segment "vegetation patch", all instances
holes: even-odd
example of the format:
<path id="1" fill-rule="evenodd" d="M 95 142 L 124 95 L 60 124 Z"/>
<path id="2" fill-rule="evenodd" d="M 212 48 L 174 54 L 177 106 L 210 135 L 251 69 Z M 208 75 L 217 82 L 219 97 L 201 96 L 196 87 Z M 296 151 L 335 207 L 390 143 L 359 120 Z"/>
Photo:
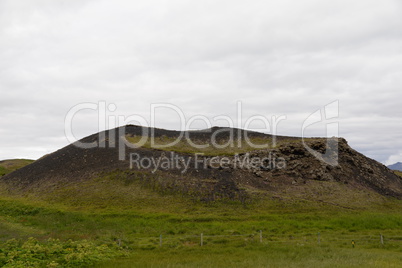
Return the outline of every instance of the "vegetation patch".
<path id="1" fill-rule="evenodd" d="M 30 237 L 25 241 L 21 241 L 14 239 L 9 240 L 0 244 L 0 266 L 5 267 L 79 267 L 92 265 L 115 257 L 124 255 L 121 249 L 115 245 L 99 244 L 92 241 L 83 240 L 81 241 L 65 241 L 63 242 L 57 239 L 50 239 L 41 242 L 34 238 Z"/>
<path id="2" fill-rule="evenodd" d="M 399 176 L 402 177 L 402 171 L 394 170 L 394 173 Z"/>
<path id="3" fill-rule="evenodd" d="M 275 139 L 270 136 L 262 137 L 252 137 L 245 139 L 244 138 L 240 139 L 235 138 L 231 139 L 227 138 L 218 138 L 209 140 L 201 139 L 188 139 L 185 137 L 179 138 L 163 136 L 153 137 L 130 135 L 126 135 L 127 141 L 140 147 L 151 149 L 156 149 L 168 151 L 174 151 L 180 153 L 192 154 L 199 153 L 207 156 L 232 155 L 244 153 L 256 150 L 275 148 L 283 145 L 295 143 L 301 143 L 301 139 L 297 138 L 285 138 Z M 323 140 L 318 138 L 307 138 L 308 141 Z"/>
<path id="4" fill-rule="evenodd" d="M 15 159 L 11 160 L 6 160 L 0 161 L 0 176 L 2 176 L 12 172 L 33 162 L 34 162 L 34 160 L 22 159 Z"/>

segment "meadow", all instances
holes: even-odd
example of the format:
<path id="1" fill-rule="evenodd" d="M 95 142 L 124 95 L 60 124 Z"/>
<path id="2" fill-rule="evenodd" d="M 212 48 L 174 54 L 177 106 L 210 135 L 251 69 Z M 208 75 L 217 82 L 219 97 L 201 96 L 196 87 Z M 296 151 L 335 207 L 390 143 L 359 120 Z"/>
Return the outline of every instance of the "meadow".
<path id="1" fill-rule="evenodd" d="M 364 208 L 346 209 L 316 202 L 295 200 L 287 201 L 262 198 L 246 204 L 227 200 L 205 203 L 179 195 L 157 193 L 145 188 L 130 186 L 131 193 L 119 199 L 106 190 L 112 185 L 105 185 L 103 189 L 97 188 L 83 195 L 51 193 L 46 197 L 28 196 L 13 196 L 3 193 L 0 199 L 0 265 L 7 267 L 83 267 L 95 265 L 101 267 L 263 267 L 401 267 L 402 259 L 402 205 L 400 201 L 389 199 L 378 205 Z M 201 246 L 201 232 L 204 240 Z M 63 196 L 57 200 L 56 195 Z M 380 235 L 384 238 L 381 244 Z"/>

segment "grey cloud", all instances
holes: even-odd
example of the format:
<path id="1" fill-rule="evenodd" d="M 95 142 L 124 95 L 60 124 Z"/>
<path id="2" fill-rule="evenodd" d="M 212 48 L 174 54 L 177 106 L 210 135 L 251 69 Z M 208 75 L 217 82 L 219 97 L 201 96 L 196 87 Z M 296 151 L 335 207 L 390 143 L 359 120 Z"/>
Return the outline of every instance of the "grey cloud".
<path id="1" fill-rule="evenodd" d="M 236 102 L 242 100 L 245 120 L 249 115 L 260 114 L 268 117 L 286 114 L 288 119 L 280 123 L 279 134 L 299 136 L 304 119 L 317 109 L 335 100 L 340 101 L 340 136 L 344 135 L 354 148 L 383 162 L 402 159 L 401 129 L 398 123 L 402 115 L 400 110 L 402 68 L 401 61 L 402 49 L 401 16 L 402 6 L 399 1 L 322 1 L 314 0 L 292 1 L 177 1 L 49 1 L 0 1 L 0 100 L 1 124 L 0 159 L 21 156 L 37 157 L 67 144 L 64 138 L 64 118 L 70 108 L 79 103 L 105 101 L 117 104 L 117 113 L 123 115 L 138 114 L 148 119 L 150 103 L 167 102 L 180 106 L 187 116 L 202 114 L 210 118 L 222 114 L 236 117 Z M 83 136 L 97 131 L 95 110 L 79 114 L 74 126 L 77 136 Z M 176 118 L 170 113 L 159 114 L 159 127 L 177 128 Z M 311 135 L 322 135 L 324 124 L 310 130 Z"/>

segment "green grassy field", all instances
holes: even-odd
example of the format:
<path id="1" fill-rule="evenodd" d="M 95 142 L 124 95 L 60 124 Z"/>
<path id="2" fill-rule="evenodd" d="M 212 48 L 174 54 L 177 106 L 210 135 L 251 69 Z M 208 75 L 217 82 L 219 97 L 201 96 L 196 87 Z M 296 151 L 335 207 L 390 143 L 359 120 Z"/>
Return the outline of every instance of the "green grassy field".
<path id="1" fill-rule="evenodd" d="M 400 200 L 388 199 L 375 194 L 355 191 L 353 202 L 348 191 L 343 195 L 336 195 L 348 206 L 330 205 L 334 202 L 318 202 L 285 197 L 284 192 L 282 199 L 260 194 L 243 204 L 238 201 L 223 200 L 205 203 L 191 196 L 156 188 L 152 183 L 145 184 L 135 180 L 127 180 L 125 174 L 112 172 L 98 178 L 58 187 L 42 184 L 40 189 L 22 194 L 12 193 L 4 185 L 0 185 L 0 266 L 7 267 L 137 267 L 373 267 L 402 267 L 402 204 Z M 313 191 L 336 190 L 331 183 L 328 189 L 311 187 Z"/>
<path id="2" fill-rule="evenodd" d="M 80 196 L 73 186 L 67 187 L 62 191 L 55 191 L 44 197 L 29 195 L 22 197 L 11 196 L 3 193 L 0 199 L 0 265 L 7 267 L 71 267 L 96 265 L 103 267 L 220 267 L 224 266 L 243 267 L 399 267 L 402 260 L 402 202 L 395 200 L 386 200 L 372 207 L 348 209 L 309 201 L 280 201 L 265 197 L 245 205 L 232 201 L 204 203 L 180 195 L 160 193 L 147 189 L 114 181 L 110 184 L 98 182 L 87 187 L 91 193 L 83 191 Z M 77 185 L 76 189 L 85 189 L 84 185 Z M 199 245 L 203 232 L 203 247 Z M 354 249 L 351 243 L 352 239 L 356 243 Z M 380 233 L 383 237 L 384 245 L 380 240 Z M 162 235 L 162 246 L 160 246 L 160 235 Z"/>
<path id="3" fill-rule="evenodd" d="M 382 249 L 350 249 L 327 246 L 318 247 L 298 245 L 263 245 L 225 246 L 220 245 L 201 248 L 165 249 L 157 249 L 153 251 L 140 250 L 136 252 L 129 258 L 119 261 L 107 262 L 100 266 L 104 268 L 113 267 L 204 267 L 313 267 L 401 267 L 401 253 Z"/>

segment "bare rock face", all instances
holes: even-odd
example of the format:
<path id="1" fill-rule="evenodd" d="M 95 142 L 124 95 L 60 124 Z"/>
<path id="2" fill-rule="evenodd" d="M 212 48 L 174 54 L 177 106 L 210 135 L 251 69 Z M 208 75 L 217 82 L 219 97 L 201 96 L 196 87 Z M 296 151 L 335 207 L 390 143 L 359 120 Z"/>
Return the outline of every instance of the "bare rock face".
<path id="1" fill-rule="evenodd" d="M 127 180 L 135 181 L 146 187 L 150 185 L 159 191 L 180 192 L 208 201 L 220 199 L 235 199 L 244 200 L 255 192 L 273 194 L 278 194 L 290 188 L 307 189 L 310 185 L 322 184 L 340 185 L 352 190 L 356 189 L 402 199 L 402 178 L 396 175 L 385 166 L 353 150 L 343 138 L 321 139 L 308 139 L 303 142 L 301 138 L 276 137 L 280 143 L 272 148 L 257 150 L 235 154 L 199 157 L 197 160 L 193 153 L 179 153 L 174 151 L 145 148 L 125 148 L 125 160 L 119 160 L 119 146 L 107 146 L 113 144 L 118 144 L 118 134 L 115 140 L 108 140 L 106 146 L 87 149 L 83 149 L 70 145 L 44 157 L 27 166 L 0 178 L 0 184 L 15 192 L 39 192 L 51 191 L 51 187 L 62 187 L 67 184 L 76 184 L 117 170 Z M 175 156 L 179 166 L 183 167 L 187 162 L 188 168 L 184 171 L 180 168 L 165 168 L 161 165 L 144 169 L 131 165 L 130 156 L 133 152 L 143 158 L 158 160 L 167 159 L 173 162 Z M 200 141 L 208 142 L 216 131 L 220 131 L 221 138 L 225 138 L 221 128 L 215 128 L 207 132 L 194 132 L 190 135 Z M 178 137 L 181 132 L 155 129 L 153 136 Z M 142 135 L 143 129 L 137 126 L 127 126 L 122 135 Z M 262 139 L 269 139 L 273 136 L 260 133 L 249 132 L 246 134 Z M 83 142 L 99 141 L 100 135 L 96 134 L 83 138 Z M 235 135 L 245 135 L 246 131 L 234 130 Z"/>
<path id="2" fill-rule="evenodd" d="M 340 138 L 332 141 L 337 143 L 337 150 L 332 149 L 325 139 L 318 141 L 307 142 L 307 146 L 322 154 L 328 153 L 324 161 L 311 154 L 305 147 L 302 142 L 282 145 L 275 149 L 271 150 L 259 151 L 253 152 L 253 155 L 263 158 L 270 155 L 277 162 L 272 167 L 262 166 L 250 168 L 250 171 L 256 176 L 265 178 L 269 181 L 273 181 L 277 178 L 281 178 L 287 180 L 291 180 L 292 184 L 305 183 L 309 180 L 324 181 L 332 181 L 370 189 L 382 194 L 402 199 L 402 178 L 396 175 L 385 166 L 372 159 L 368 158 L 349 147 L 346 140 Z"/>
<path id="3" fill-rule="evenodd" d="M 246 185 L 261 189 L 272 189 L 274 186 L 277 190 L 279 184 L 283 187 L 289 187 L 289 185 L 296 185 L 305 184 L 309 181 L 320 181 L 333 182 L 349 185 L 358 189 L 365 189 L 377 192 L 382 195 L 395 197 L 402 200 L 402 178 L 396 175 L 385 166 L 361 154 L 349 147 L 345 139 L 338 138 L 333 140 L 321 139 L 307 141 L 304 145 L 301 140 L 287 144 L 282 144 L 273 149 L 258 150 L 229 157 L 230 165 L 220 165 L 216 163 L 225 163 L 224 158 L 229 158 L 226 156 L 215 157 L 213 164 L 209 164 L 210 167 L 224 171 L 229 169 L 233 176 L 232 177 L 238 185 Z M 313 154 L 306 148 L 314 149 Z M 206 162 L 211 161 L 211 158 L 207 158 Z"/>

